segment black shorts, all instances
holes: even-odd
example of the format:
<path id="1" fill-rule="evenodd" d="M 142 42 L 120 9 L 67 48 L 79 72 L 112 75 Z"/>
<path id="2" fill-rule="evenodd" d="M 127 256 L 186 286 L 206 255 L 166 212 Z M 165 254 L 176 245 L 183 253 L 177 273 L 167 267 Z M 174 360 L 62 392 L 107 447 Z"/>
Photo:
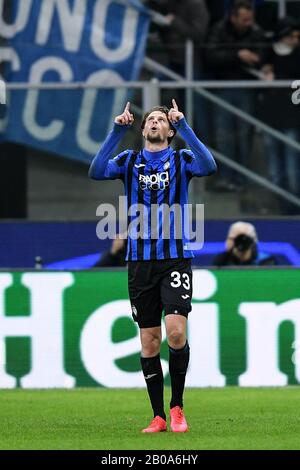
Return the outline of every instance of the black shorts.
<path id="1" fill-rule="evenodd" d="M 160 326 L 163 309 L 166 315 L 171 314 L 184 315 L 186 318 L 191 310 L 192 286 L 192 280 L 191 259 L 176 259 L 174 260 L 162 260 L 142 261 L 128 262 L 128 286 L 133 318 L 138 324 L 140 328 L 146 328 Z"/>

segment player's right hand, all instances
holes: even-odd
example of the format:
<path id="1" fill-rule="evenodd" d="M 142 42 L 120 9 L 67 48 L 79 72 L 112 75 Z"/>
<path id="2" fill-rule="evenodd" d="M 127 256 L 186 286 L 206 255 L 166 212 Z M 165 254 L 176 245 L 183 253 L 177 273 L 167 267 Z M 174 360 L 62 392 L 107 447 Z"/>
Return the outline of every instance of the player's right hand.
<path id="1" fill-rule="evenodd" d="M 130 102 L 127 102 L 127 103 L 124 110 L 122 114 L 116 117 L 114 122 L 117 124 L 122 125 L 132 125 L 134 121 L 134 117 L 133 114 L 130 113 Z"/>

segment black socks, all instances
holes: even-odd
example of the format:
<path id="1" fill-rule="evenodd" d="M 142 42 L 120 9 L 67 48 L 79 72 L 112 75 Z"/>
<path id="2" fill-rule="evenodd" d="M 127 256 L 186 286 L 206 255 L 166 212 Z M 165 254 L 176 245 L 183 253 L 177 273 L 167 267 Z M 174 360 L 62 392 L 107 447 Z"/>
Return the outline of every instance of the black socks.
<path id="1" fill-rule="evenodd" d="M 143 372 L 145 379 L 150 400 L 154 415 L 154 417 L 158 415 L 166 421 L 166 416 L 164 410 L 164 401 L 163 397 L 164 381 L 159 353 L 157 356 L 150 358 L 140 358 Z M 187 342 L 183 349 L 174 349 L 169 346 L 169 369 L 171 381 L 172 395 L 170 404 L 170 408 L 177 406 L 183 407 L 183 396 L 186 374 L 189 362 L 190 350 L 188 342 Z"/>
<path id="2" fill-rule="evenodd" d="M 174 349 L 169 346 L 169 369 L 171 381 L 172 392 L 172 396 L 170 404 L 170 408 L 177 406 L 183 407 L 183 394 L 186 374 L 189 362 L 190 350 L 188 342 L 187 342 L 183 349 Z"/>
<path id="3" fill-rule="evenodd" d="M 164 386 L 164 381 L 160 359 L 159 353 L 157 356 L 150 358 L 140 358 L 143 372 L 147 387 L 148 392 L 152 407 L 154 415 L 154 417 L 158 415 L 166 421 L 166 416 L 164 410 L 163 390 Z"/>

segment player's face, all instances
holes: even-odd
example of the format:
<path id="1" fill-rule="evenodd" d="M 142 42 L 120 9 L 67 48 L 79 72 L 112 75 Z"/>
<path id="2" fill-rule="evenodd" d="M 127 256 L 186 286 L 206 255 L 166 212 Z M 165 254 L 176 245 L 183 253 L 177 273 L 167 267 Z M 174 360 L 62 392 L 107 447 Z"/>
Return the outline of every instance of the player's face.
<path id="1" fill-rule="evenodd" d="M 170 125 L 167 116 L 163 113 L 159 111 L 155 111 L 150 114 L 146 120 L 144 129 L 143 130 L 143 135 L 148 142 L 153 143 L 162 143 L 167 142 L 168 137 L 173 136 L 173 132 L 170 128 Z"/>

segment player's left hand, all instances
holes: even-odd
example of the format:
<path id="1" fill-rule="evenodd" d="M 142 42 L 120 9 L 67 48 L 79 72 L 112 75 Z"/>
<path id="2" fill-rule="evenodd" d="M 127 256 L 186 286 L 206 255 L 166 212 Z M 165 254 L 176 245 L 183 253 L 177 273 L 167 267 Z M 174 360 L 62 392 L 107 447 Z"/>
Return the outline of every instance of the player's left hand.
<path id="1" fill-rule="evenodd" d="M 184 114 L 178 110 L 178 106 L 175 100 L 176 99 L 172 99 L 172 108 L 170 109 L 168 114 L 168 118 L 171 122 L 172 123 L 176 123 L 183 118 L 184 118 Z"/>

